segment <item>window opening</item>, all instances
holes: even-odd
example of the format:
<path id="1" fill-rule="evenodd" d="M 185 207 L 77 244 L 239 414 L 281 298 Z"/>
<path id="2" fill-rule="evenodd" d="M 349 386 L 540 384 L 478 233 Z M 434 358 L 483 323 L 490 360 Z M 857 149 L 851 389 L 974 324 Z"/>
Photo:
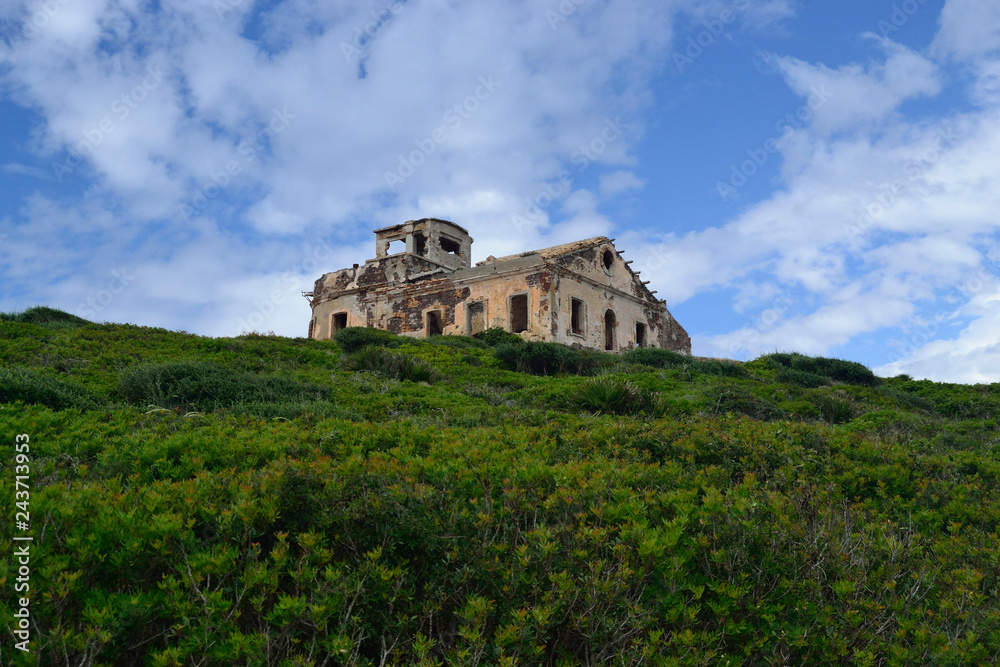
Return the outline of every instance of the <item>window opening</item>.
<path id="1" fill-rule="evenodd" d="M 467 327 L 469 335 L 473 335 L 486 329 L 485 311 L 485 303 L 481 301 L 468 304 L 467 309 L 467 314 L 468 320 Z"/>
<path id="2" fill-rule="evenodd" d="M 511 332 L 518 333 L 528 330 L 528 298 L 527 294 L 521 294 L 510 297 L 510 322 Z"/>
<path id="3" fill-rule="evenodd" d="M 646 348 L 646 325 L 637 321 L 636 326 L 635 339 L 636 347 L 641 348 Z"/>
<path id="4" fill-rule="evenodd" d="M 578 335 L 584 335 L 584 303 L 581 299 L 573 298 L 571 300 L 571 333 Z"/>
<path id="5" fill-rule="evenodd" d="M 604 319 L 605 323 L 605 351 L 614 351 L 615 347 L 615 330 L 616 320 L 615 315 L 611 309 L 606 311 Z"/>
<path id="6" fill-rule="evenodd" d="M 428 311 L 426 315 L 427 323 L 427 335 L 430 336 L 441 335 L 443 332 L 441 317 L 441 311 Z"/>
<path id="7" fill-rule="evenodd" d="M 605 269 L 610 270 L 614 262 L 614 253 L 610 250 L 605 250 L 603 254 L 602 261 Z"/>

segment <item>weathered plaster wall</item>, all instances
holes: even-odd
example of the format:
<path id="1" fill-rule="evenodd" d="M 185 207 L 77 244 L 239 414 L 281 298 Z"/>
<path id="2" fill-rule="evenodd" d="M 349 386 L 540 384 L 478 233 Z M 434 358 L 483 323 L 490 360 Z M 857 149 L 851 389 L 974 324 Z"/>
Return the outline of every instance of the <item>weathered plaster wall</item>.
<path id="1" fill-rule="evenodd" d="M 658 303 L 640 299 L 630 294 L 610 288 L 603 288 L 577 276 L 560 270 L 556 284 L 555 311 L 553 321 L 551 341 L 566 344 L 605 350 L 605 314 L 610 310 L 614 315 L 614 350 L 632 349 L 635 345 L 636 322 L 646 326 L 645 347 L 676 347 L 664 343 L 661 335 L 666 317 L 663 307 Z M 583 303 L 582 332 L 574 333 L 572 329 L 572 299 L 578 299 Z"/>

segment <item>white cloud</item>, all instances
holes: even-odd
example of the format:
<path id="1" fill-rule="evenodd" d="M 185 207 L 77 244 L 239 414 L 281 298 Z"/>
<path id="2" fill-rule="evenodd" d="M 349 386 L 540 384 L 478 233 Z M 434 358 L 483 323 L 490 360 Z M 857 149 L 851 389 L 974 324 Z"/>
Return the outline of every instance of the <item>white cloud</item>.
<path id="1" fill-rule="evenodd" d="M 821 64 L 813 65 L 795 58 L 781 57 L 773 59 L 792 90 L 806 99 L 812 111 L 812 125 L 816 131 L 826 134 L 837 131 L 858 129 L 883 120 L 904 101 L 914 97 L 936 95 L 941 89 L 940 75 L 935 64 L 914 51 L 888 40 L 868 35 L 880 44 L 886 55 L 884 62 L 870 63 L 866 66 L 855 64 L 834 68 Z"/>
<path id="2" fill-rule="evenodd" d="M 972 99 L 978 104 L 985 107 L 995 107 L 1000 106 L 1000 59 L 979 61 L 975 66 L 975 83 L 972 89 Z"/>
<path id="3" fill-rule="evenodd" d="M 995 383 L 1000 375 L 1000 342 L 996 333 L 1000 330 L 1000 294 L 994 282 L 987 293 L 974 297 L 966 309 L 977 312 L 975 319 L 961 330 L 956 337 L 927 341 L 945 334 L 950 317 L 944 312 L 913 331 L 908 340 L 902 342 L 902 352 L 906 357 L 873 369 L 882 376 L 892 376 L 904 373 L 918 379 L 927 379 L 938 381 L 973 383 Z"/>
<path id="4" fill-rule="evenodd" d="M 940 18 L 940 29 L 932 47 L 933 52 L 943 55 L 953 55 L 959 59 L 966 60 L 975 58 L 1000 48 L 1000 5 L 993 0 L 946 0 Z"/>
<path id="5" fill-rule="evenodd" d="M 53 177 L 50 173 L 36 167 L 29 166 L 15 163 L 9 163 L 3 165 L 1 169 L 5 173 L 16 174 L 21 175 L 30 176 L 44 180 L 53 180 Z"/>
<path id="6" fill-rule="evenodd" d="M 645 181 L 637 176 L 634 172 L 623 170 L 619 170 L 606 174 L 602 174 L 600 178 L 599 190 L 602 195 L 607 196 L 615 195 L 632 190 L 640 189 L 645 185 Z"/>

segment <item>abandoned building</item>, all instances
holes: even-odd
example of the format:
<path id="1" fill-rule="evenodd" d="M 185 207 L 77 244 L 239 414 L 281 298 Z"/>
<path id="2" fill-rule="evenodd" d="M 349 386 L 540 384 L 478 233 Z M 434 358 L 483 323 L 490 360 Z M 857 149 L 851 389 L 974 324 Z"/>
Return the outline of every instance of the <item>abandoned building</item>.
<path id="1" fill-rule="evenodd" d="M 309 337 L 329 340 L 339 328 L 365 325 L 412 337 L 454 334 L 469 335 L 497 326 L 529 340 L 547 341 L 596 350 L 617 351 L 641 347 L 664 348 L 691 354 L 690 336 L 647 287 L 607 237 L 597 237 L 525 253 L 471 263 L 472 239 L 465 228 L 449 221 L 427 218 L 376 230 L 376 257 L 353 267 L 326 274 L 316 281 L 313 292 L 305 294 L 312 306 Z"/>

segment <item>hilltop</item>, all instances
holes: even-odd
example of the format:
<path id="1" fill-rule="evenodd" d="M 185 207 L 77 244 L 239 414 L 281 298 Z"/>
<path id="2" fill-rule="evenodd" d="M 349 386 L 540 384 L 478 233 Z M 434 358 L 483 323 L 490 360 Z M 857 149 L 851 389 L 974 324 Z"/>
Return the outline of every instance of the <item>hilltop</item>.
<path id="1" fill-rule="evenodd" d="M 642 348 L 617 356 L 522 340 L 495 329 L 479 337 L 403 338 L 372 329 L 344 328 L 333 342 L 253 334 L 224 340 L 125 324 L 95 324 L 49 308 L 0 315 L 0 432 L 7 443 L 3 472 L 13 476 L 14 434 L 31 435 L 31 655 L 12 649 L 16 566 L 10 556 L 0 561 L 0 604 L 9 634 L 0 647 L 2 664 L 546 665 L 971 664 L 993 663 L 999 650 L 1000 384 L 971 386 L 877 377 L 860 363 L 777 352 L 740 365 Z M 5 512 L 14 513 L 14 486 L 10 476 L 0 486 Z"/>

